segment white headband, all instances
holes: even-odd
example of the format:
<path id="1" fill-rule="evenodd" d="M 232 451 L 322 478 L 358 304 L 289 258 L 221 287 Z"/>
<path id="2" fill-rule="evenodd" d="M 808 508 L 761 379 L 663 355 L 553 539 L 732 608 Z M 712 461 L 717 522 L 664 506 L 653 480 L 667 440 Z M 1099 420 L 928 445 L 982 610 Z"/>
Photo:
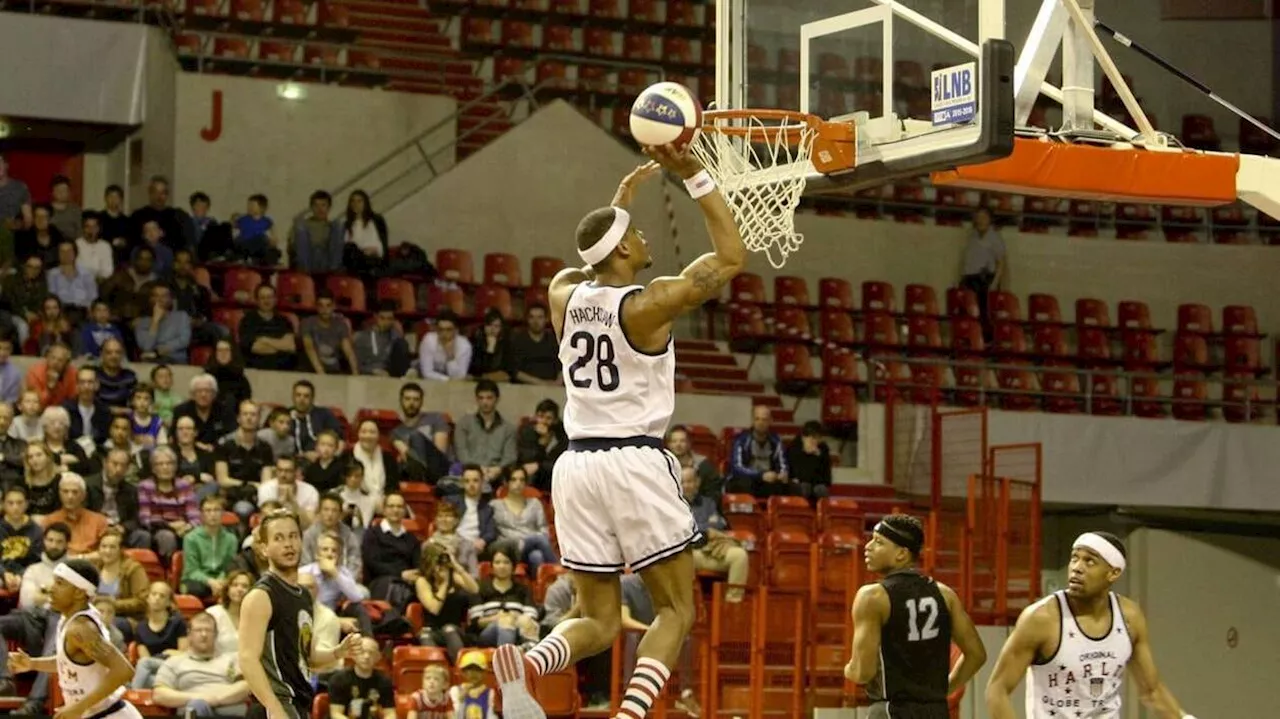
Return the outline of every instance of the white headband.
<path id="1" fill-rule="evenodd" d="M 92 596 L 97 592 L 97 588 L 94 584 L 64 563 L 59 563 L 55 568 L 53 572 L 54 576 L 60 577 L 69 583 Z"/>
<path id="2" fill-rule="evenodd" d="M 1086 548 L 1095 552 L 1105 561 L 1113 567 L 1122 571 L 1126 568 L 1126 561 L 1124 556 L 1118 548 L 1104 537 L 1095 533 L 1088 532 L 1079 536 L 1073 544 L 1073 548 Z"/>
<path id="3" fill-rule="evenodd" d="M 606 259 L 622 240 L 630 226 L 630 213 L 621 208 L 614 207 L 615 218 L 610 228 L 599 241 L 586 250 L 579 250 L 579 255 L 588 266 L 594 266 Z"/>

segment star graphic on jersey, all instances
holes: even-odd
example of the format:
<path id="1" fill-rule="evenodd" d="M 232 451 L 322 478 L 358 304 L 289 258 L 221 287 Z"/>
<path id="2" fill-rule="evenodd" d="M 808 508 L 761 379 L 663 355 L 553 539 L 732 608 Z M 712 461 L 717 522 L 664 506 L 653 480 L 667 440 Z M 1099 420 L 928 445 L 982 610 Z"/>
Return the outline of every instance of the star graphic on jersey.
<path id="1" fill-rule="evenodd" d="M 1068 637 L 1074 639 L 1076 636 L 1074 632 L 1069 632 L 1068 635 Z"/>
<path id="2" fill-rule="evenodd" d="M 1064 671 L 1068 668 L 1065 665 L 1061 664 L 1059 666 L 1059 671 Z"/>
<path id="3" fill-rule="evenodd" d="M 1117 633 L 1121 635 L 1125 634 L 1124 628 L 1123 627 L 1119 627 L 1118 629 L 1117 627 Z"/>
<path id="4" fill-rule="evenodd" d="M 1076 717 L 1081 717 L 1082 715 L 1082 713 L 1080 711 L 1076 711 L 1075 714 Z"/>
<path id="5" fill-rule="evenodd" d="M 1054 710 L 1050 710 L 1049 713 L 1050 716 L 1056 716 L 1056 711 Z"/>
<path id="6" fill-rule="evenodd" d="M 1070 687 L 1066 687 L 1064 691 L 1065 693 L 1069 695 L 1072 691 Z"/>

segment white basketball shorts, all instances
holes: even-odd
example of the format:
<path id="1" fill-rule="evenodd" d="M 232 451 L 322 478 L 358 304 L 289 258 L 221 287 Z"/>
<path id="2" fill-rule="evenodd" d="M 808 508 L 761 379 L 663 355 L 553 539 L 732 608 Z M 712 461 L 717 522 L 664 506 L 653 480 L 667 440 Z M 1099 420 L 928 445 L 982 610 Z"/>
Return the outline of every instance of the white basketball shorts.
<path id="1" fill-rule="evenodd" d="M 635 572 L 677 554 L 702 537 L 683 494 L 676 460 L 656 437 L 629 438 L 572 440 L 553 468 L 552 492 L 556 529 L 563 565 L 573 570 L 602 573 L 617 573 L 628 567 Z"/>
<path id="2" fill-rule="evenodd" d="M 113 703 L 97 714 L 90 714 L 84 715 L 86 719 L 143 719 L 139 710 L 131 703 L 125 700 L 121 699 Z"/>

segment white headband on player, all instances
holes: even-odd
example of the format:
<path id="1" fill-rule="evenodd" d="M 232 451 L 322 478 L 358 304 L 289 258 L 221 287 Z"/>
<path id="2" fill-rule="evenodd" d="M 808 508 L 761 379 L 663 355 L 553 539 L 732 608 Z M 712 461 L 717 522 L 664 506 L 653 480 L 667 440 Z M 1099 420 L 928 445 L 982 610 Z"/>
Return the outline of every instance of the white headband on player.
<path id="1" fill-rule="evenodd" d="M 55 568 L 53 572 L 55 577 L 59 577 L 76 587 L 91 595 L 97 593 L 97 588 L 94 584 L 64 563 L 60 563 Z"/>
<path id="2" fill-rule="evenodd" d="M 615 218 L 610 228 L 601 239 L 589 248 L 584 250 L 579 250 L 579 255 L 588 266 L 594 266 L 605 260 L 621 241 L 626 234 L 630 226 L 630 213 L 621 208 L 614 207 Z"/>
<path id="3" fill-rule="evenodd" d="M 1126 561 L 1124 556 L 1118 548 L 1104 537 L 1094 533 L 1088 532 L 1079 536 L 1073 544 L 1073 548 L 1086 548 L 1096 553 L 1105 561 L 1113 567 L 1122 571 L 1126 568 Z"/>

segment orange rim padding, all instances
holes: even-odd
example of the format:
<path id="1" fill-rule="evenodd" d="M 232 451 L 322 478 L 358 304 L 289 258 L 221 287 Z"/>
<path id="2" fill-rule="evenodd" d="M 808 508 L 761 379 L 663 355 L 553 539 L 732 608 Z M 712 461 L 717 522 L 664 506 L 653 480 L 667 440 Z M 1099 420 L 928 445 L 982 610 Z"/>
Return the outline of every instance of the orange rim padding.
<path id="1" fill-rule="evenodd" d="M 1072 199 L 1119 202 L 1139 202 L 1209 207 L 1231 203 L 1237 200 L 1236 177 L 1239 166 L 1239 156 L 1179 151 L 1150 151 L 1142 149 L 1121 149 L 1070 144 L 1018 138 L 1011 156 L 996 161 L 932 173 L 932 184 L 1015 194 L 1052 196 Z"/>
<path id="2" fill-rule="evenodd" d="M 781 135 L 789 145 L 799 144 L 804 128 L 813 129 L 814 139 L 810 158 L 817 172 L 828 174 L 853 169 L 857 164 L 856 145 L 856 126 L 851 122 L 831 122 L 809 113 L 779 109 L 746 109 L 707 110 L 703 114 L 702 132 L 713 132 L 735 137 L 749 138 L 752 142 L 773 141 Z M 746 119 L 751 118 L 780 122 L 775 126 L 733 126 L 716 124 L 715 120 Z"/>

